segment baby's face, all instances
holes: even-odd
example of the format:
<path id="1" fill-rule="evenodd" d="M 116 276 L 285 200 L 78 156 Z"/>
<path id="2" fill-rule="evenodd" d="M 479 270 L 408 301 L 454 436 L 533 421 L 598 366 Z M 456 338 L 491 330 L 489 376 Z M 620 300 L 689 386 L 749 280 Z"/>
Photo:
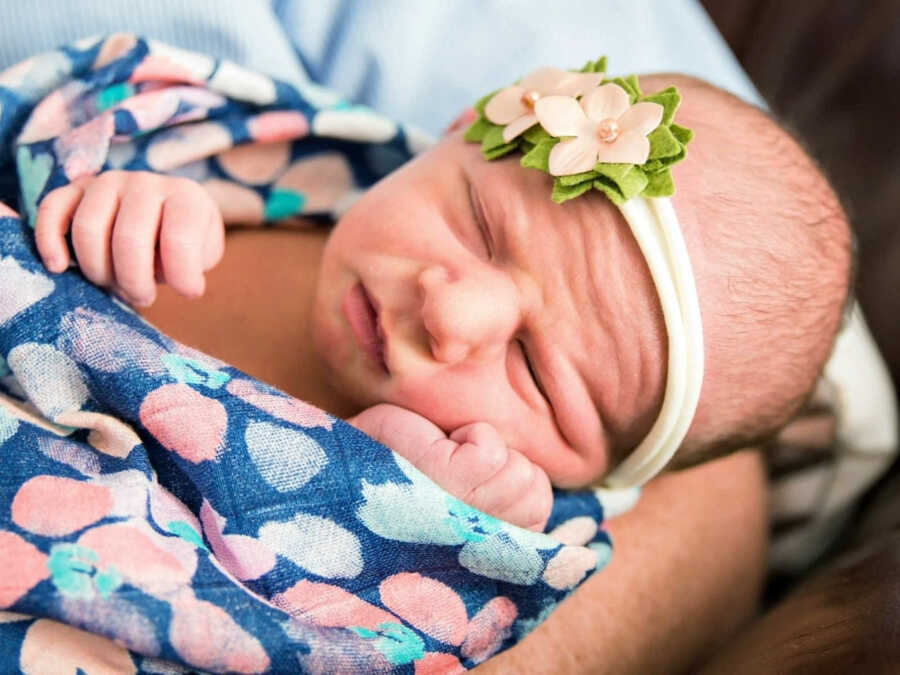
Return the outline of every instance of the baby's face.
<path id="1" fill-rule="evenodd" d="M 516 158 L 486 163 L 477 145 L 464 143 L 458 133 L 372 188 L 336 226 L 324 253 L 314 315 L 314 336 L 317 348 L 339 389 L 363 406 L 385 401 L 414 410 L 448 431 L 478 420 L 493 423 L 507 442 L 544 468 L 557 486 L 584 485 L 600 476 L 645 434 L 657 412 L 664 384 L 664 333 L 657 301 L 640 254 L 617 209 L 597 193 L 560 206 L 550 201 L 551 179 L 542 173 L 521 168 Z"/>

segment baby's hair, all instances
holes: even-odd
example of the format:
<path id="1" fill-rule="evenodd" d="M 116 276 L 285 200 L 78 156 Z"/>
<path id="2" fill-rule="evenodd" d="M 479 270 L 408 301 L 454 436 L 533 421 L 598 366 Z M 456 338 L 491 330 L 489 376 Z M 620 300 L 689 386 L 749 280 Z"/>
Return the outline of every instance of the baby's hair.
<path id="1" fill-rule="evenodd" d="M 665 76 L 683 91 L 692 108 L 685 123 L 695 129 L 697 141 L 691 145 L 695 171 L 701 171 L 699 194 L 693 194 L 698 228 L 703 229 L 704 265 L 695 267 L 707 336 L 707 375 L 704 394 L 720 402 L 705 428 L 714 430 L 706 438 L 693 437 L 674 465 L 683 467 L 761 442 L 778 432 L 807 400 L 830 353 L 846 307 L 850 304 L 855 249 L 845 210 L 823 174 L 797 140 L 765 112 L 705 82 L 683 76 Z"/>

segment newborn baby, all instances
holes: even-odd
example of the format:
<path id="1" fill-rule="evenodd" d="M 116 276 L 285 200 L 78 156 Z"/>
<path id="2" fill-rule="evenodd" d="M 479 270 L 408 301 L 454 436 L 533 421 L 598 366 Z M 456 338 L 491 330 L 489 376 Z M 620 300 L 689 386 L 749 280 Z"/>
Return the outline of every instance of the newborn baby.
<path id="1" fill-rule="evenodd" d="M 577 487 L 597 482 L 642 441 L 659 413 L 666 384 L 667 330 L 646 262 L 618 208 L 595 191 L 561 205 L 550 201 L 551 177 L 519 166 L 519 156 L 486 163 L 478 147 L 455 133 L 375 186 L 335 225 L 322 257 L 311 336 L 333 386 L 358 407 L 371 406 L 348 420 L 406 457 L 447 490 L 487 512 L 526 527 L 541 528 L 550 514 L 550 486 Z M 850 273 L 850 235 L 845 216 L 827 182 L 798 144 L 765 114 L 704 83 L 680 76 L 642 77 L 645 91 L 676 83 L 685 98 L 677 120 L 696 131 L 689 158 L 672 170 L 679 193 L 673 198 L 693 265 L 703 319 L 705 377 L 697 411 L 673 466 L 687 466 L 751 444 L 775 432 L 804 401 L 831 348 L 847 293 Z M 55 190 L 42 201 L 36 225 L 37 245 L 49 270 L 62 271 L 69 262 L 64 236 L 70 227 L 78 263 L 89 280 L 111 287 L 137 305 L 153 302 L 155 278 L 192 297 L 204 293 L 203 273 L 222 256 L 222 208 L 199 185 L 178 177 L 111 171 Z"/>

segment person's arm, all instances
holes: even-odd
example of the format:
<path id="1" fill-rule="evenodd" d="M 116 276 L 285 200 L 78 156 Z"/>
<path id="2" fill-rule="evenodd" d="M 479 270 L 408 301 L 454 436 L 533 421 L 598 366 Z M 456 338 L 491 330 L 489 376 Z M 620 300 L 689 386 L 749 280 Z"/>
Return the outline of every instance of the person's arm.
<path id="1" fill-rule="evenodd" d="M 766 485 L 762 462 L 756 452 L 747 451 L 681 472 L 664 475 L 648 485 L 634 510 L 606 523 L 615 543 L 612 562 L 580 589 L 519 645 L 488 661 L 476 670 L 482 675 L 512 673 L 528 674 L 601 673 L 679 673 L 698 665 L 754 615 L 763 580 L 767 538 Z"/>

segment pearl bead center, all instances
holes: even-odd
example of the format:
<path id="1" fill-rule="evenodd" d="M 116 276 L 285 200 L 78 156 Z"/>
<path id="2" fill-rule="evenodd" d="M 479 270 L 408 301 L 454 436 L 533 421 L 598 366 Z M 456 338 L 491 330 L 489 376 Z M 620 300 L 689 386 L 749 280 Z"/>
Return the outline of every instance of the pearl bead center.
<path id="1" fill-rule="evenodd" d="M 619 126 L 616 120 L 611 118 L 606 118 L 599 123 L 597 129 L 597 135 L 600 140 L 606 143 L 610 143 L 616 140 L 620 132 Z"/>
<path id="2" fill-rule="evenodd" d="M 536 103 L 541 97 L 540 93 L 536 90 L 532 90 L 526 92 L 522 95 L 520 100 L 524 105 L 530 109 L 533 109 Z"/>

